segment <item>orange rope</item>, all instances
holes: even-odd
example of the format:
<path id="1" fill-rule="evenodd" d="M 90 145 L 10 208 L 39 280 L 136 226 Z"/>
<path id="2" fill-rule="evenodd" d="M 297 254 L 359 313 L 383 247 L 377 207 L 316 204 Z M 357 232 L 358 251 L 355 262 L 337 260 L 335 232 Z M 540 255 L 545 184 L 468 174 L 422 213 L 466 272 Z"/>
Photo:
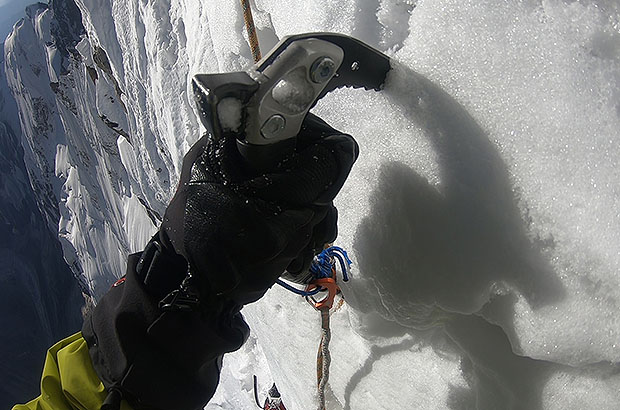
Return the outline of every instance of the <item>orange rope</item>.
<path id="1" fill-rule="evenodd" d="M 261 54 L 257 35 L 254 23 L 250 5 L 249 0 L 240 0 L 243 8 L 244 18 L 250 46 L 254 62 L 258 62 L 261 58 Z"/>
<path id="2" fill-rule="evenodd" d="M 329 379 L 329 369 L 331 361 L 331 358 L 329 350 L 329 343 L 331 339 L 330 322 L 330 307 L 325 306 L 320 309 L 321 315 L 321 331 L 322 335 L 317 358 L 317 367 L 318 397 L 319 405 L 318 410 L 326 410 L 325 403 L 325 392 Z"/>

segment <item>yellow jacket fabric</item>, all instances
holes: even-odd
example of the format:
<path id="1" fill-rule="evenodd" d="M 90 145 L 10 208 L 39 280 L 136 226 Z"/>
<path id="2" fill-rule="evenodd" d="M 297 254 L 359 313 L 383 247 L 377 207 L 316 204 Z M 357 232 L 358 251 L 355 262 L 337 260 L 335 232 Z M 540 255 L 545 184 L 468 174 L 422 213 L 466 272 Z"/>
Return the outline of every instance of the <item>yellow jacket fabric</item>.
<path id="1" fill-rule="evenodd" d="M 26 404 L 13 406 L 13 410 L 98 410 L 106 399 L 107 393 L 103 384 L 99 379 L 93 368 L 86 343 L 80 331 L 73 335 L 58 342 L 48 350 L 41 380 L 41 395 Z M 123 399 L 121 403 L 121 410 L 133 410 Z"/>

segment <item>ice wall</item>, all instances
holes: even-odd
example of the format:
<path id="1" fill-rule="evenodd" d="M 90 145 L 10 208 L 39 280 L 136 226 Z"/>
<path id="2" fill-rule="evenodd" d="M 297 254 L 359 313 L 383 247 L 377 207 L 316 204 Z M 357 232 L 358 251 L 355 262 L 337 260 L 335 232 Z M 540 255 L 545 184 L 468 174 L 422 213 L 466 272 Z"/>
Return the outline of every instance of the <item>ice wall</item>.
<path id="1" fill-rule="evenodd" d="M 618 194 L 619 81 L 618 6 L 612 2 L 449 2 L 385 2 L 362 4 L 345 20 L 351 25 L 346 29 L 392 55 L 398 63 L 382 96 L 346 89 L 327 97 L 315 110 L 337 127 L 355 135 L 361 146 L 361 157 L 337 203 L 341 211 L 339 243 L 352 249 L 358 275 L 344 291 L 352 311 L 345 313 L 355 336 L 335 327 L 334 357 L 341 357 L 340 380 L 333 382 L 334 408 L 391 407 L 442 408 L 616 408 L 620 399 L 617 371 L 618 341 Z M 343 20 L 323 21 L 334 9 L 300 7 L 298 19 L 277 18 L 277 2 L 259 2 L 258 8 L 269 12 L 277 34 L 304 25 L 304 30 L 341 29 Z M 256 314 L 283 318 L 266 330 L 258 328 L 259 340 L 300 314 L 287 300 L 275 308 L 261 305 Z M 311 351 L 298 361 L 289 355 L 291 372 L 312 361 L 315 339 L 305 332 L 291 343 Z M 281 363 L 285 344 L 277 344 L 266 356 Z M 416 360 L 430 348 L 438 356 L 422 361 L 439 367 L 429 369 Z M 298 384 L 283 377 L 282 384 L 301 390 Z M 303 389 L 304 399 L 294 405 L 301 406 L 312 397 Z M 301 322 L 317 323 L 317 318 L 303 316 Z M 361 342 L 367 353 L 355 349 Z M 274 298 L 287 297 L 274 290 Z"/>

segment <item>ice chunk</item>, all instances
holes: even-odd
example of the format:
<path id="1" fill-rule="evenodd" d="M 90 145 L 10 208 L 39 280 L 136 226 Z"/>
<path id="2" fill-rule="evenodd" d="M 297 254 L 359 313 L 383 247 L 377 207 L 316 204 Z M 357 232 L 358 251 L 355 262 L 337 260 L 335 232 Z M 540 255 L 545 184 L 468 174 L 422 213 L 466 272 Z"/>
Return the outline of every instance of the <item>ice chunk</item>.
<path id="1" fill-rule="evenodd" d="M 222 99 L 218 104 L 217 109 L 218 115 L 221 127 L 225 130 L 236 132 L 238 131 L 241 125 L 242 107 L 242 102 L 235 98 L 230 97 Z"/>

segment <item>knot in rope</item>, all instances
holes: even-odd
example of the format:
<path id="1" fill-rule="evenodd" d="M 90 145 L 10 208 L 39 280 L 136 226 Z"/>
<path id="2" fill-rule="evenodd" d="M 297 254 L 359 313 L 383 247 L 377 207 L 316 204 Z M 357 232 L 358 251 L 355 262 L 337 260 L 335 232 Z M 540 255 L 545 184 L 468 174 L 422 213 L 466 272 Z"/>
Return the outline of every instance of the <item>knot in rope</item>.
<path id="1" fill-rule="evenodd" d="M 310 272 L 315 279 L 307 285 L 306 290 L 309 294 L 305 299 L 318 310 L 331 309 L 336 295 L 341 293 L 340 288 L 337 283 L 337 265 L 339 265 L 341 274 L 345 282 L 349 280 L 349 276 L 350 266 L 352 262 L 349 258 L 347 252 L 340 247 L 330 246 L 322 251 L 319 255 L 316 256 L 310 268 Z M 322 291 L 327 291 L 327 295 L 318 300 L 313 296 Z"/>
<path id="2" fill-rule="evenodd" d="M 275 282 L 290 291 L 307 298 L 308 302 L 314 305 L 315 308 L 320 309 L 325 306 L 331 308 L 335 296 L 340 293 L 340 289 L 337 283 L 337 272 L 340 271 L 343 281 L 347 282 L 349 279 L 352 261 L 345 250 L 337 246 L 330 246 L 325 248 L 322 252 L 315 256 L 309 269 L 312 279 L 308 284 L 305 289 L 299 289 L 279 279 Z M 321 292 L 327 292 L 327 295 L 322 299 L 318 300 L 313 297 Z"/>
<path id="3" fill-rule="evenodd" d="M 331 277 L 333 271 L 336 267 L 336 260 L 339 264 L 341 273 L 345 282 L 349 280 L 350 267 L 352 263 L 345 250 L 337 246 L 330 246 L 322 251 L 319 255 L 315 256 L 313 261 L 309 270 L 313 275 L 315 279 Z"/>

